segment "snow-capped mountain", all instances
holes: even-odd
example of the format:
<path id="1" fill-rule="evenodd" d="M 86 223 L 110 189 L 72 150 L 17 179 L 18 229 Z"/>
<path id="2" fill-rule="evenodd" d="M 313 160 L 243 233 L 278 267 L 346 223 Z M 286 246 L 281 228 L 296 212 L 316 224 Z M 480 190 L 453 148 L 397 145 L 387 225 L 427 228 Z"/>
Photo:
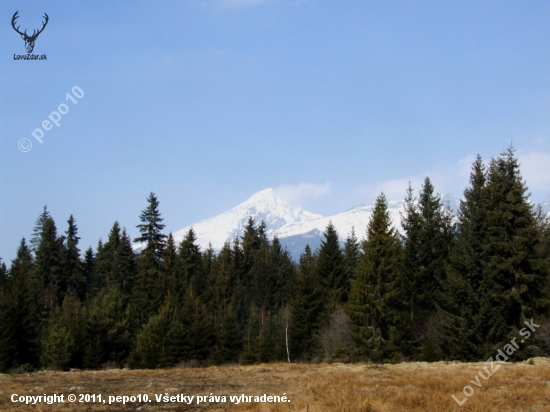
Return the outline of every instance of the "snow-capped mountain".
<path id="1" fill-rule="evenodd" d="M 323 216 L 308 212 L 297 206 L 291 206 L 276 194 L 274 190 L 269 188 L 255 194 L 247 200 L 230 210 L 212 218 L 204 220 L 179 230 L 173 234 L 176 244 L 182 240 L 192 226 L 196 234 L 198 243 L 204 250 L 210 243 L 215 250 L 221 249 L 225 241 L 230 240 L 242 235 L 247 221 L 251 217 L 259 224 L 262 220 L 266 223 L 267 235 L 271 238 L 281 228 L 288 224 L 299 223 L 305 223 L 318 220 Z"/>
<path id="2" fill-rule="evenodd" d="M 542 209 L 550 218 L 550 196 L 548 196 L 542 204 Z"/>
<path id="3" fill-rule="evenodd" d="M 214 217 L 183 228 L 172 234 L 177 244 L 182 240 L 192 226 L 196 234 L 198 243 L 204 251 L 210 243 L 215 251 L 220 250 L 225 242 L 243 234 L 245 226 L 249 217 L 253 218 L 258 225 L 262 220 L 266 223 L 267 235 L 271 238 L 277 236 L 283 245 L 291 254 L 294 259 L 298 259 L 307 244 L 314 250 L 319 247 L 325 230 L 330 221 L 338 232 L 342 243 L 354 228 L 356 237 L 360 240 L 365 236 L 368 223 L 373 212 L 374 205 L 359 206 L 345 212 L 329 216 L 324 216 L 306 211 L 300 207 L 291 205 L 284 200 L 272 189 L 265 189 L 253 195 L 249 199 L 230 210 Z M 404 211 L 405 201 L 388 201 L 388 211 L 396 229 L 401 231 L 401 215 Z M 446 193 L 442 198 L 442 203 L 456 216 L 459 206 L 459 200 Z M 550 195 L 542 205 L 544 210 L 550 214 Z"/>
<path id="4" fill-rule="evenodd" d="M 367 225 L 375 205 L 357 207 L 349 211 L 331 216 L 324 216 L 306 211 L 300 207 L 290 205 L 275 193 L 274 189 L 265 189 L 255 194 L 247 200 L 234 208 L 217 216 L 183 228 L 173 234 L 176 243 L 180 242 L 192 226 L 196 234 L 198 243 L 204 251 L 210 243 L 215 250 L 219 250 L 225 242 L 243 234 L 244 228 L 249 217 L 253 218 L 258 225 L 263 220 L 267 227 L 267 233 L 270 238 L 277 236 L 294 258 L 298 258 L 308 243 L 313 251 L 320 245 L 323 233 L 328 223 L 332 222 L 339 234 L 343 242 L 354 227 L 357 238 L 361 239 L 366 232 Z M 404 201 L 389 201 L 388 206 L 389 212 L 395 226 L 400 228 L 400 213 L 404 208 Z"/>

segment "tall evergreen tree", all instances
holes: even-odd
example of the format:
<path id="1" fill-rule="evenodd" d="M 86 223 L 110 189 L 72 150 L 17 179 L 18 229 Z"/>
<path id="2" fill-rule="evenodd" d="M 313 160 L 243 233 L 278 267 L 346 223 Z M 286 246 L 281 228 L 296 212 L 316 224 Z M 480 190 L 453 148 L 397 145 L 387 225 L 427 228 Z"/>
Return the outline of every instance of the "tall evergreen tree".
<path id="1" fill-rule="evenodd" d="M 137 337 L 137 345 L 130 357 L 130 365 L 134 368 L 159 368 L 171 366 L 183 360 L 185 356 L 186 342 L 185 330 L 179 319 L 178 309 L 172 296 L 168 294 L 163 304 L 156 315 L 151 316 L 149 320 Z"/>
<path id="2" fill-rule="evenodd" d="M 66 244 L 64 249 L 62 258 L 63 276 L 63 284 L 60 291 L 61 295 L 61 303 L 67 291 L 71 291 L 75 294 L 84 288 L 84 280 L 82 263 L 80 259 L 80 250 L 78 247 L 78 242 L 80 238 L 77 236 L 78 230 L 73 215 L 70 215 L 68 222 L 68 227 L 65 239 Z"/>
<path id="3" fill-rule="evenodd" d="M 91 289 L 92 282 L 95 262 L 95 255 L 91 246 L 85 251 L 84 258 L 82 268 L 83 268 L 84 284 L 84 288 L 78 291 L 78 296 L 82 301 L 87 296 Z"/>
<path id="4" fill-rule="evenodd" d="M 159 289 L 150 285 L 157 285 L 164 275 L 164 264 L 163 260 L 166 246 L 166 235 L 162 234 L 162 230 L 165 226 L 162 222 L 163 220 L 158 209 L 159 203 L 154 193 L 151 192 L 148 198 L 148 206 L 142 212 L 140 216 L 141 224 L 137 226 L 142 234 L 133 241 L 145 244 L 144 248 L 138 257 L 137 264 L 137 274 L 133 289 L 132 296 L 133 301 L 132 306 L 135 311 L 133 318 L 141 325 L 145 324 L 149 316 L 156 312 L 162 303 L 163 297 L 158 293 Z"/>
<path id="5" fill-rule="evenodd" d="M 522 179 L 514 149 L 510 148 L 495 159 L 490 160 L 487 177 L 487 223 L 485 244 L 483 248 L 487 258 L 482 287 L 485 298 L 481 304 L 487 308 L 487 326 L 483 333 L 487 345 L 503 343 L 524 320 L 548 311 L 548 302 L 544 289 L 547 280 L 545 261 L 538 254 L 540 235 L 532 206 L 529 202 L 526 186 Z"/>
<path id="6" fill-rule="evenodd" d="M 197 239 L 194 231 L 191 227 L 180 243 L 178 252 L 179 256 L 179 266 L 180 264 L 178 290 L 180 294 L 184 294 L 187 287 L 191 287 L 197 295 L 201 295 L 205 291 L 206 283 L 206 279 L 202 271 L 202 258 L 200 250 L 200 246 L 196 243 Z"/>
<path id="7" fill-rule="evenodd" d="M 353 226 L 350 233 L 346 239 L 344 246 L 344 256 L 345 278 L 345 287 L 343 299 L 344 302 L 348 300 L 351 287 L 351 282 L 354 277 L 354 273 L 359 262 L 360 250 L 360 246 L 357 237 L 356 237 L 354 228 Z"/>
<path id="8" fill-rule="evenodd" d="M 338 234 L 332 223 L 329 223 L 324 233 L 324 238 L 321 243 L 319 251 L 317 269 L 317 275 L 324 287 L 326 299 L 328 304 L 327 308 L 333 308 L 335 304 L 343 301 L 344 296 L 346 276 L 345 277 L 344 256 L 340 247 Z"/>
<path id="9" fill-rule="evenodd" d="M 166 243 L 166 236 L 162 232 L 165 226 L 162 222 L 163 220 L 158 209 L 159 203 L 155 195 L 152 191 L 147 199 L 149 205 L 142 212 L 140 216 L 141 224 L 137 225 L 141 235 L 134 240 L 134 242 L 145 243 L 145 251 L 150 252 L 155 260 L 158 261 L 162 260 Z"/>
<path id="10" fill-rule="evenodd" d="M 37 219 L 33 228 L 33 234 L 30 240 L 30 245 L 31 251 L 36 252 L 40 242 L 41 236 L 47 221 L 52 218 L 47 210 L 47 206 L 45 205 L 42 212 Z"/>
<path id="11" fill-rule="evenodd" d="M 53 310 L 60 300 L 65 282 L 61 258 L 63 247 L 63 238 L 58 238 L 56 226 L 52 218 L 47 218 L 42 231 L 39 244 L 36 250 L 35 267 L 34 278 L 38 288 L 43 292 L 41 302 L 42 308 L 47 312 Z"/>
<path id="12" fill-rule="evenodd" d="M 120 365 L 128 356 L 131 346 L 131 326 L 130 328 L 131 315 L 129 310 L 124 303 L 124 298 L 116 286 L 112 285 L 101 290 L 99 294 L 93 298 L 87 308 L 86 319 L 86 347 L 83 362 L 85 367 L 94 369 L 108 362 Z"/>
<path id="13" fill-rule="evenodd" d="M 452 217 L 442 203 L 440 195 L 434 193 L 434 188 L 429 178 L 426 178 L 420 192 L 418 204 L 421 222 L 421 229 L 416 277 L 418 281 L 418 287 L 417 305 L 424 311 L 430 311 L 435 309 L 435 304 L 442 301 L 441 293 L 446 279 L 446 270 L 452 243 Z"/>
<path id="14" fill-rule="evenodd" d="M 445 336 L 445 348 L 449 357 L 465 360 L 471 360 L 478 359 L 483 356 L 480 338 L 484 327 L 487 307 L 481 307 L 481 302 L 485 297 L 485 290 L 481 287 L 484 283 L 484 267 L 488 257 L 484 246 L 486 242 L 487 228 L 486 173 L 481 156 L 477 156 L 472 166 L 472 171 L 470 177 L 470 185 L 464 192 L 464 198 L 461 202 L 458 218 L 456 238 L 450 257 L 450 263 L 447 272 L 446 298 L 440 307 L 440 313 L 444 320 L 443 332 Z"/>
<path id="15" fill-rule="evenodd" d="M 9 282 L 6 293 L 0 304 L 0 370 L 5 371 L 25 364 L 36 365 L 39 353 L 39 335 L 40 319 L 37 304 L 41 291 L 33 281 L 34 268 L 32 254 L 24 239 L 22 239 L 9 271 Z"/>
<path id="16" fill-rule="evenodd" d="M 293 359 L 300 359 L 309 360 L 315 354 L 316 348 L 316 336 L 318 332 L 320 323 L 320 318 L 324 310 L 324 296 L 323 287 L 319 279 L 316 266 L 317 262 L 316 256 L 312 254 L 310 246 L 306 245 L 305 252 L 300 256 L 299 269 L 296 281 L 293 289 L 291 319 L 289 337 L 291 348 L 291 355 Z"/>
<path id="17" fill-rule="evenodd" d="M 366 239 L 362 243 L 362 249 L 352 286 L 348 310 L 353 323 L 352 330 L 357 346 L 359 356 L 373 361 L 382 362 L 394 358 L 398 351 L 396 339 L 399 335 L 397 314 L 399 308 L 396 304 L 396 280 L 402 267 L 402 251 L 398 236 L 392 226 L 385 196 L 382 194 L 377 198 L 373 213 L 368 223 Z"/>

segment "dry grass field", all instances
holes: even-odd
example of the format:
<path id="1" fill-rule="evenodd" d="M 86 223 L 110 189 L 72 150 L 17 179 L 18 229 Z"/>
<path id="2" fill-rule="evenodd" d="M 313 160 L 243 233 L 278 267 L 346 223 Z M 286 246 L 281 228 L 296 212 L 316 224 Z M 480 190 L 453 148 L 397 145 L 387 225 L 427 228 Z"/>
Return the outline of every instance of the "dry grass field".
<path id="1" fill-rule="evenodd" d="M 503 364 L 488 380 L 479 379 L 482 388 L 470 383 L 486 364 L 480 363 L 405 363 L 396 365 L 344 364 L 270 364 L 251 366 L 231 366 L 138 371 L 126 370 L 57 372 L 44 371 L 30 374 L 0 375 L 0 410 L 69 411 L 307 411 L 313 412 L 422 411 L 550 411 L 550 360 L 538 357 L 528 362 Z M 187 403 L 156 403 L 154 394 L 167 394 L 174 396 L 178 394 L 207 396 L 211 394 L 227 396 L 227 403 Z M 21 395 L 65 394 L 66 403 L 50 405 L 42 403 L 33 406 L 10 402 L 10 396 L 15 393 Z M 229 395 L 284 395 L 289 397 L 289 403 L 243 403 L 236 405 L 229 400 Z M 130 395 L 148 394 L 152 402 L 108 405 L 108 395 Z M 107 403 L 77 403 L 80 394 L 102 394 Z M 465 385 L 472 386 L 474 392 L 460 408 L 450 396 L 455 395 L 460 401 L 465 397 L 462 391 Z M 77 396 L 77 402 L 69 403 L 66 396 L 72 393 Z"/>

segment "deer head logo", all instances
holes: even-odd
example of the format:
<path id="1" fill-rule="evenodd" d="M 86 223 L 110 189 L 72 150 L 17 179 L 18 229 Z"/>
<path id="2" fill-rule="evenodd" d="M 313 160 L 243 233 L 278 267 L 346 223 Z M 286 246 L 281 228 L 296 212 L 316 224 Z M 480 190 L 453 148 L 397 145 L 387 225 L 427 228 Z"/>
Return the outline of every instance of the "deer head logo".
<path id="1" fill-rule="evenodd" d="M 46 26 L 48 22 L 49 18 L 47 14 L 44 15 L 45 21 L 43 22 L 43 26 L 39 31 L 34 30 L 31 36 L 27 35 L 27 30 L 24 32 L 19 31 L 19 26 L 15 27 L 16 21 L 18 17 L 18 11 L 16 11 L 13 16 L 11 22 L 12 26 L 17 33 L 21 35 L 22 38 L 25 42 L 25 46 L 28 54 L 33 52 L 35 42 L 39 34 L 43 31 Z"/>

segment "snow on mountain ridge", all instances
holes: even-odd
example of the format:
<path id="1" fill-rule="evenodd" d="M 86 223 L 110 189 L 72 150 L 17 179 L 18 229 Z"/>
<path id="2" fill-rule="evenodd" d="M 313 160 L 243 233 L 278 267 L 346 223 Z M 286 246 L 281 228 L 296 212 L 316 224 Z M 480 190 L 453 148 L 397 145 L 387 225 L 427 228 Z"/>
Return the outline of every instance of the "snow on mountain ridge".
<path id="1" fill-rule="evenodd" d="M 374 209 L 374 205 L 356 207 L 349 211 L 330 216 L 321 217 L 312 221 L 289 223 L 275 231 L 275 235 L 281 239 L 310 232 L 316 229 L 322 233 L 330 221 L 334 225 L 340 237 L 343 238 L 350 234 L 353 228 L 358 239 L 363 238 L 366 233 L 367 226 Z M 401 213 L 404 209 L 405 201 L 388 201 L 388 210 L 390 218 L 397 229 L 400 229 Z"/>
<path id="2" fill-rule="evenodd" d="M 323 217 L 304 210 L 298 206 L 291 206 L 275 193 L 273 189 L 269 188 L 258 192 L 245 201 L 230 210 L 212 218 L 204 220 L 179 230 L 173 234 L 176 243 L 180 242 L 192 226 L 197 236 L 197 243 L 201 245 L 204 250 L 210 242 L 214 250 L 219 250 L 226 241 L 242 235 L 249 217 L 252 217 L 257 224 L 263 220 L 266 224 L 268 237 L 272 237 L 275 231 L 285 225 L 291 223 L 312 221 Z"/>

